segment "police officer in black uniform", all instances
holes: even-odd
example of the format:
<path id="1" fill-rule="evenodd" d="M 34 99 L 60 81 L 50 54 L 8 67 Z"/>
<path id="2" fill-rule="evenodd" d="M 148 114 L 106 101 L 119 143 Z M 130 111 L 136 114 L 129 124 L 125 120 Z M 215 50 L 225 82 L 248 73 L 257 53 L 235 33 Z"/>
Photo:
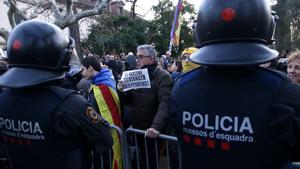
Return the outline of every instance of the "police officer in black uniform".
<path id="1" fill-rule="evenodd" d="M 113 143 L 108 123 L 102 118 L 89 106 L 84 98 L 72 90 L 65 89 L 55 86 L 57 81 L 64 77 L 64 73 L 69 67 L 72 40 L 64 35 L 61 29 L 54 25 L 49 23 L 37 21 L 27 21 L 22 23 L 13 29 L 8 40 L 7 47 L 7 51 L 9 66 L 9 70 L 0 77 L 0 85 L 9 88 L 0 94 L 0 131 L 1 141 L 6 147 L 8 155 L 4 155 L 12 164 L 7 168 L 20 169 L 90 169 L 92 164 L 91 161 L 91 150 L 95 151 L 100 153 L 109 149 Z"/>
<path id="2" fill-rule="evenodd" d="M 271 11 L 269 0 L 232 0 L 228 1 L 220 0 L 202 0 L 200 6 L 197 22 L 196 33 L 199 49 L 191 55 L 191 60 L 203 66 L 182 76 L 177 82 L 172 93 L 170 110 L 178 129 L 177 135 L 182 152 L 183 169 L 281 169 L 291 168 L 292 153 L 300 142 L 300 87 L 289 81 L 284 75 L 258 66 L 263 63 L 269 62 L 277 57 L 278 52 L 267 47 L 271 43 L 274 32 L 276 18 Z"/>

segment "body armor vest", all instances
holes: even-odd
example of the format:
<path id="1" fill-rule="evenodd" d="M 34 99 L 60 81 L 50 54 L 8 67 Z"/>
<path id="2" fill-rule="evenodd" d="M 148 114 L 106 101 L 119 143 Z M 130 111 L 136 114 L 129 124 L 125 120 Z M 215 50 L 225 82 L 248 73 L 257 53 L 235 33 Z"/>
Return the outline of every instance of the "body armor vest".
<path id="1" fill-rule="evenodd" d="M 54 87 L 40 88 L 35 88 L 17 89 L 19 90 L 8 89 L 0 95 L 0 118 L 1 138 L 8 149 L 11 157 L 11 161 L 14 169 L 80 169 L 84 168 L 82 155 L 84 150 L 80 145 L 83 145 L 76 142 L 74 138 L 58 135 L 53 129 L 53 124 L 58 114 L 60 107 L 73 106 L 71 105 L 62 105 L 65 99 L 73 93 L 72 91 Z"/>
<path id="2" fill-rule="evenodd" d="M 280 118 L 286 109 L 277 107 L 273 103 L 276 93 L 284 79 L 282 76 L 265 69 L 255 68 L 200 68 L 183 76 L 177 83 L 174 89 L 171 104 L 176 106 L 177 111 L 178 137 L 182 149 L 183 169 L 219 169 L 223 168 L 238 169 L 275 169 L 284 168 L 288 165 L 289 153 L 288 142 L 289 132 L 287 128 L 291 129 L 292 125 L 291 119 L 293 115 L 291 112 L 284 118 Z"/>

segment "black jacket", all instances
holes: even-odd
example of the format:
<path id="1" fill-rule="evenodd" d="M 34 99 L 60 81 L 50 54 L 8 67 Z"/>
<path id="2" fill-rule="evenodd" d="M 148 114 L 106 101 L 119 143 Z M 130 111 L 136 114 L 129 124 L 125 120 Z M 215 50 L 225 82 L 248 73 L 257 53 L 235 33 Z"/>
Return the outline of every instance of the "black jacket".
<path id="1" fill-rule="evenodd" d="M 20 89 L 8 89 L 1 93 L 0 98 L 0 127 L 2 142 L 7 146 L 11 159 L 12 164 L 14 169 L 82 169 L 89 169 L 91 165 L 90 151 L 93 150 L 100 153 L 109 149 L 113 144 L 108 124 L 96 113 L 94 109 L 89 106 L 84 98 L 70 90 L 60 88 L 51 86 L 52 87 L 39 87 Z"/>
<path id="2" fill-rule="evenodd" d="M 169 117 L 173 119 L 178 128 L 177 134 L 182 151 L 183 163 L 183 169 L 198 169 L 196 168 L 211 169 L 229 168 L 232 169 L 275 169 L 288 168 L 290 165 L 292 151 L 300 142 L 300 123 L 299 119 L 300 107 L 300 87 L 292 83 L 284 76 L 276 72 L 257 67 L 224 68 L 210 67 L 201 67 L 182 76 L 177 82 L 172 93 L 170 109 L 171 113 Z"/>
<path id="3" fill-rule="evenodd" d="M 173 80 L 168 72 L 159 68 L 155 65 L 154 69 L 152 71 L 148 69 L 149 76 L 150 78 L 151 88 L 147 88 L 131 90 L 126 92 L 120 92 L 121 100 L 127 105 L 131 105 L 132 121 L 134 127 L 141 129 L 147 129 L 151 127 L 159 131 L 163 130 L 166 124 L 168 112 L 168 107 L 170 95 L 173 85 Z"/>

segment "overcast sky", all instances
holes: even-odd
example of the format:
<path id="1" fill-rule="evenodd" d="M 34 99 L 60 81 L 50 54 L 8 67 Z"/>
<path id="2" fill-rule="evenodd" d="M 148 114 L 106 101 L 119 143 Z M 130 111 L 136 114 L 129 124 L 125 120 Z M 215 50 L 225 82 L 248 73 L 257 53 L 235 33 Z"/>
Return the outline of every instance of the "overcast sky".
<path id="1" fill-rule="evenodd" d="M 145 19 L 152 19 L 154 16 L 154 14 L 155 13 L 151 12 L 151 8 L 153 5 L 157 5 L 159 2 L 159 0 L 137 0 L 137 3 L 136 12 L 141 15 L 145 17 Z M 192 4 L 194 4 L 195 8 L 195 11 L 198 12 L 198 9 L 200 4 L 200 0 L 184 0 Z M 125 9 L 130 10 L 130 4 L 132 3 L 125 3 Z M 178 2 L 178 0 L 169 0 L 172 1 L 175 6 Z M 273 1 L 275 0 L 271 0 L 269 1 Z"/>
<path id="2" fill-rule="evenodd" d="M 138 0 L 137 3 L 136 9 L 136 13 L 137 13 L 143 16 L 147 19 L 150 19 L 154 17 L 153 11 L 152 13 L 151 11 L 151 7 L 158 4 L 159 2 L 159 0 Z M 199 5 L 199 0 L 186 0 L 188 2 L 195 5 L 195 9 L 197 12 Z M 130 4 L 132 3 L 125 3 L 125 9 L 130 10 Z M 172 1 L 175 6 L 178 2 L 178 0 L 169 0 Z M 196 2 L 198 1 L 198 3 Z"/>

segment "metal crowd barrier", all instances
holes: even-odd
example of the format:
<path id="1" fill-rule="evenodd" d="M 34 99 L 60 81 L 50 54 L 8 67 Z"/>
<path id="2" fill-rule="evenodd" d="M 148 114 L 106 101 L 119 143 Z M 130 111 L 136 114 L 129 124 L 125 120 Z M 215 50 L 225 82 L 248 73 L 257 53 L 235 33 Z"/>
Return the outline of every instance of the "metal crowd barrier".
<path id="1" fill-rule="evenodd" d="M 173 143 L 173 146 L 176 146 L 178 154 L 175 154 L 178 160 L 178 165 L 174 168 L 182 169 L 181 154 L 180 147 L 176 137 L 163 134 L 159 134 L 158 138 L 154 139 L 155 157 L 155 161 L 151 161 L 149 160 L 148 140 L 145 136 L 145 131 L 129 127 L 124 133 L 119 127 L 114 125 L 110 125 L 110 129 L 116 130 L 120 139 L 122 156 L 122 163 L 123 169 L 132 169 L 132 165 L 131 160 L 134 159 L 136 160 L 136 169 L 150 169 L 150 163 L 156 162 L 155 163 L 157 169 L 161 168 L 166 169 L 165 166 L 160 166 L 160 160 L 159 143 L 157 142 L 161 141 L 165 143 L 166 153 L 167 169 L 170 169 L 170 146 L 169 142 Z M 142 155 L 139 149 L 142 148 L 138 146 L 138 135 L 143 137 L 144 144 L 145 154 L 144 154 L 146 162 L 146 168 L 141 168 L 140 160 Z M 112 150 L 109 150 L 108 154 L 109 158 L 109 169 L 113 169 L 112 162 Z M 102 164 L 107 163 L 107 158 L 104 158 L 105 155 L 101 155 L 101 169 L 108 169 Z M 292 162 L 293 169 L 300 169 L 300 162 Z M 129 140 L 130 136 L 132 140 Z M 92 167 L 94 169 L 98 169 L 96 168 Z M 133 140 L 132 138 L 133 134 Z"/>
<path id="2" fill-rule="evenodd" d="M 129 157 L 135 154 L 136 163 L 137 169 L 145 169 L 145 168 L 141 168 L 141 166 L 140 162 L 143 155 L 145 156 L 146 163 L 146 169 L 150 169 L 150 163 L 151 163 L 155 162 L 156 168 L 159 169 L 160 165 L 159 163 L 160 159 L 159 160 L 160 155 L 159 148 L 159 142 L 161 141 L 166 143 L 166 152 L 167 168 L 170 169 L 170 149 L 169 142 L 173 142 L 176 143 L 178 151 L 177 157 L 176 154 L 175 155 L 179 161 L 174 161 L 179 163 L 177 165 L 177 168 L 181 169 L 181 155 L 179 149 L 180 148 L 176 137 L 171 136 L 163 134 L 159 134 L 158 138 L 154 139 L 155 157 L 155 161 L 149 161 L 149 157 L 148 142 L 149 138 L 148 140 L 145 136 L 144 138 L 145 132 L 146 131 L 132 128 L 128 128 L 125 132 L 125 137 L 123 138 L 127 141 L 132 133 L 133 135 L 134 140 L 133 144 L 133 148 L 132 149 L 132 145 L 128 144 L 128 142 L 126 142 L 127 144 L 125 145 L 127 153 L 126 159 L 127 163 L 127 169 L 131 169 L 132 168 L 131 163 Z M 140 140 L 139 140 L 137 135 L 139 135 L 145 139 L 143 139 L 144 143 L 143 145 L 145 150 L 145 154 L 141 154 L 141 150 L 139 149 L 143 148 L 137 145 Z"/>
<path id="3" fill-rule="evenodd" d="M 105 153 L 100 155 L 100 161 L 99 163 L 100 167 L 99 169 L 108 169 L 107 166 L 110 169 L 113 169 L 113 158 L 112 160 L 113 152 L 111 148 L 109 151 Z M 110 128 L 113 130 L 117 131 L 118 135 L 120 139 L 122 158 L 122 167 L 123 169 L 127 169 L 126 161 L 124 160 L 126 156 L 126 151 L 124 147 L 125 147 L 124 142 L 124 135 L 122 129 L 121 130 L 118 126 L 112 125 L 110 125 Z M 98 168 L 94 166 L 94 164 L 93 163 L 92 169 L 98 169 Z M 92 153 L 93 158 L 94 158 L 94 154 Z"/>

